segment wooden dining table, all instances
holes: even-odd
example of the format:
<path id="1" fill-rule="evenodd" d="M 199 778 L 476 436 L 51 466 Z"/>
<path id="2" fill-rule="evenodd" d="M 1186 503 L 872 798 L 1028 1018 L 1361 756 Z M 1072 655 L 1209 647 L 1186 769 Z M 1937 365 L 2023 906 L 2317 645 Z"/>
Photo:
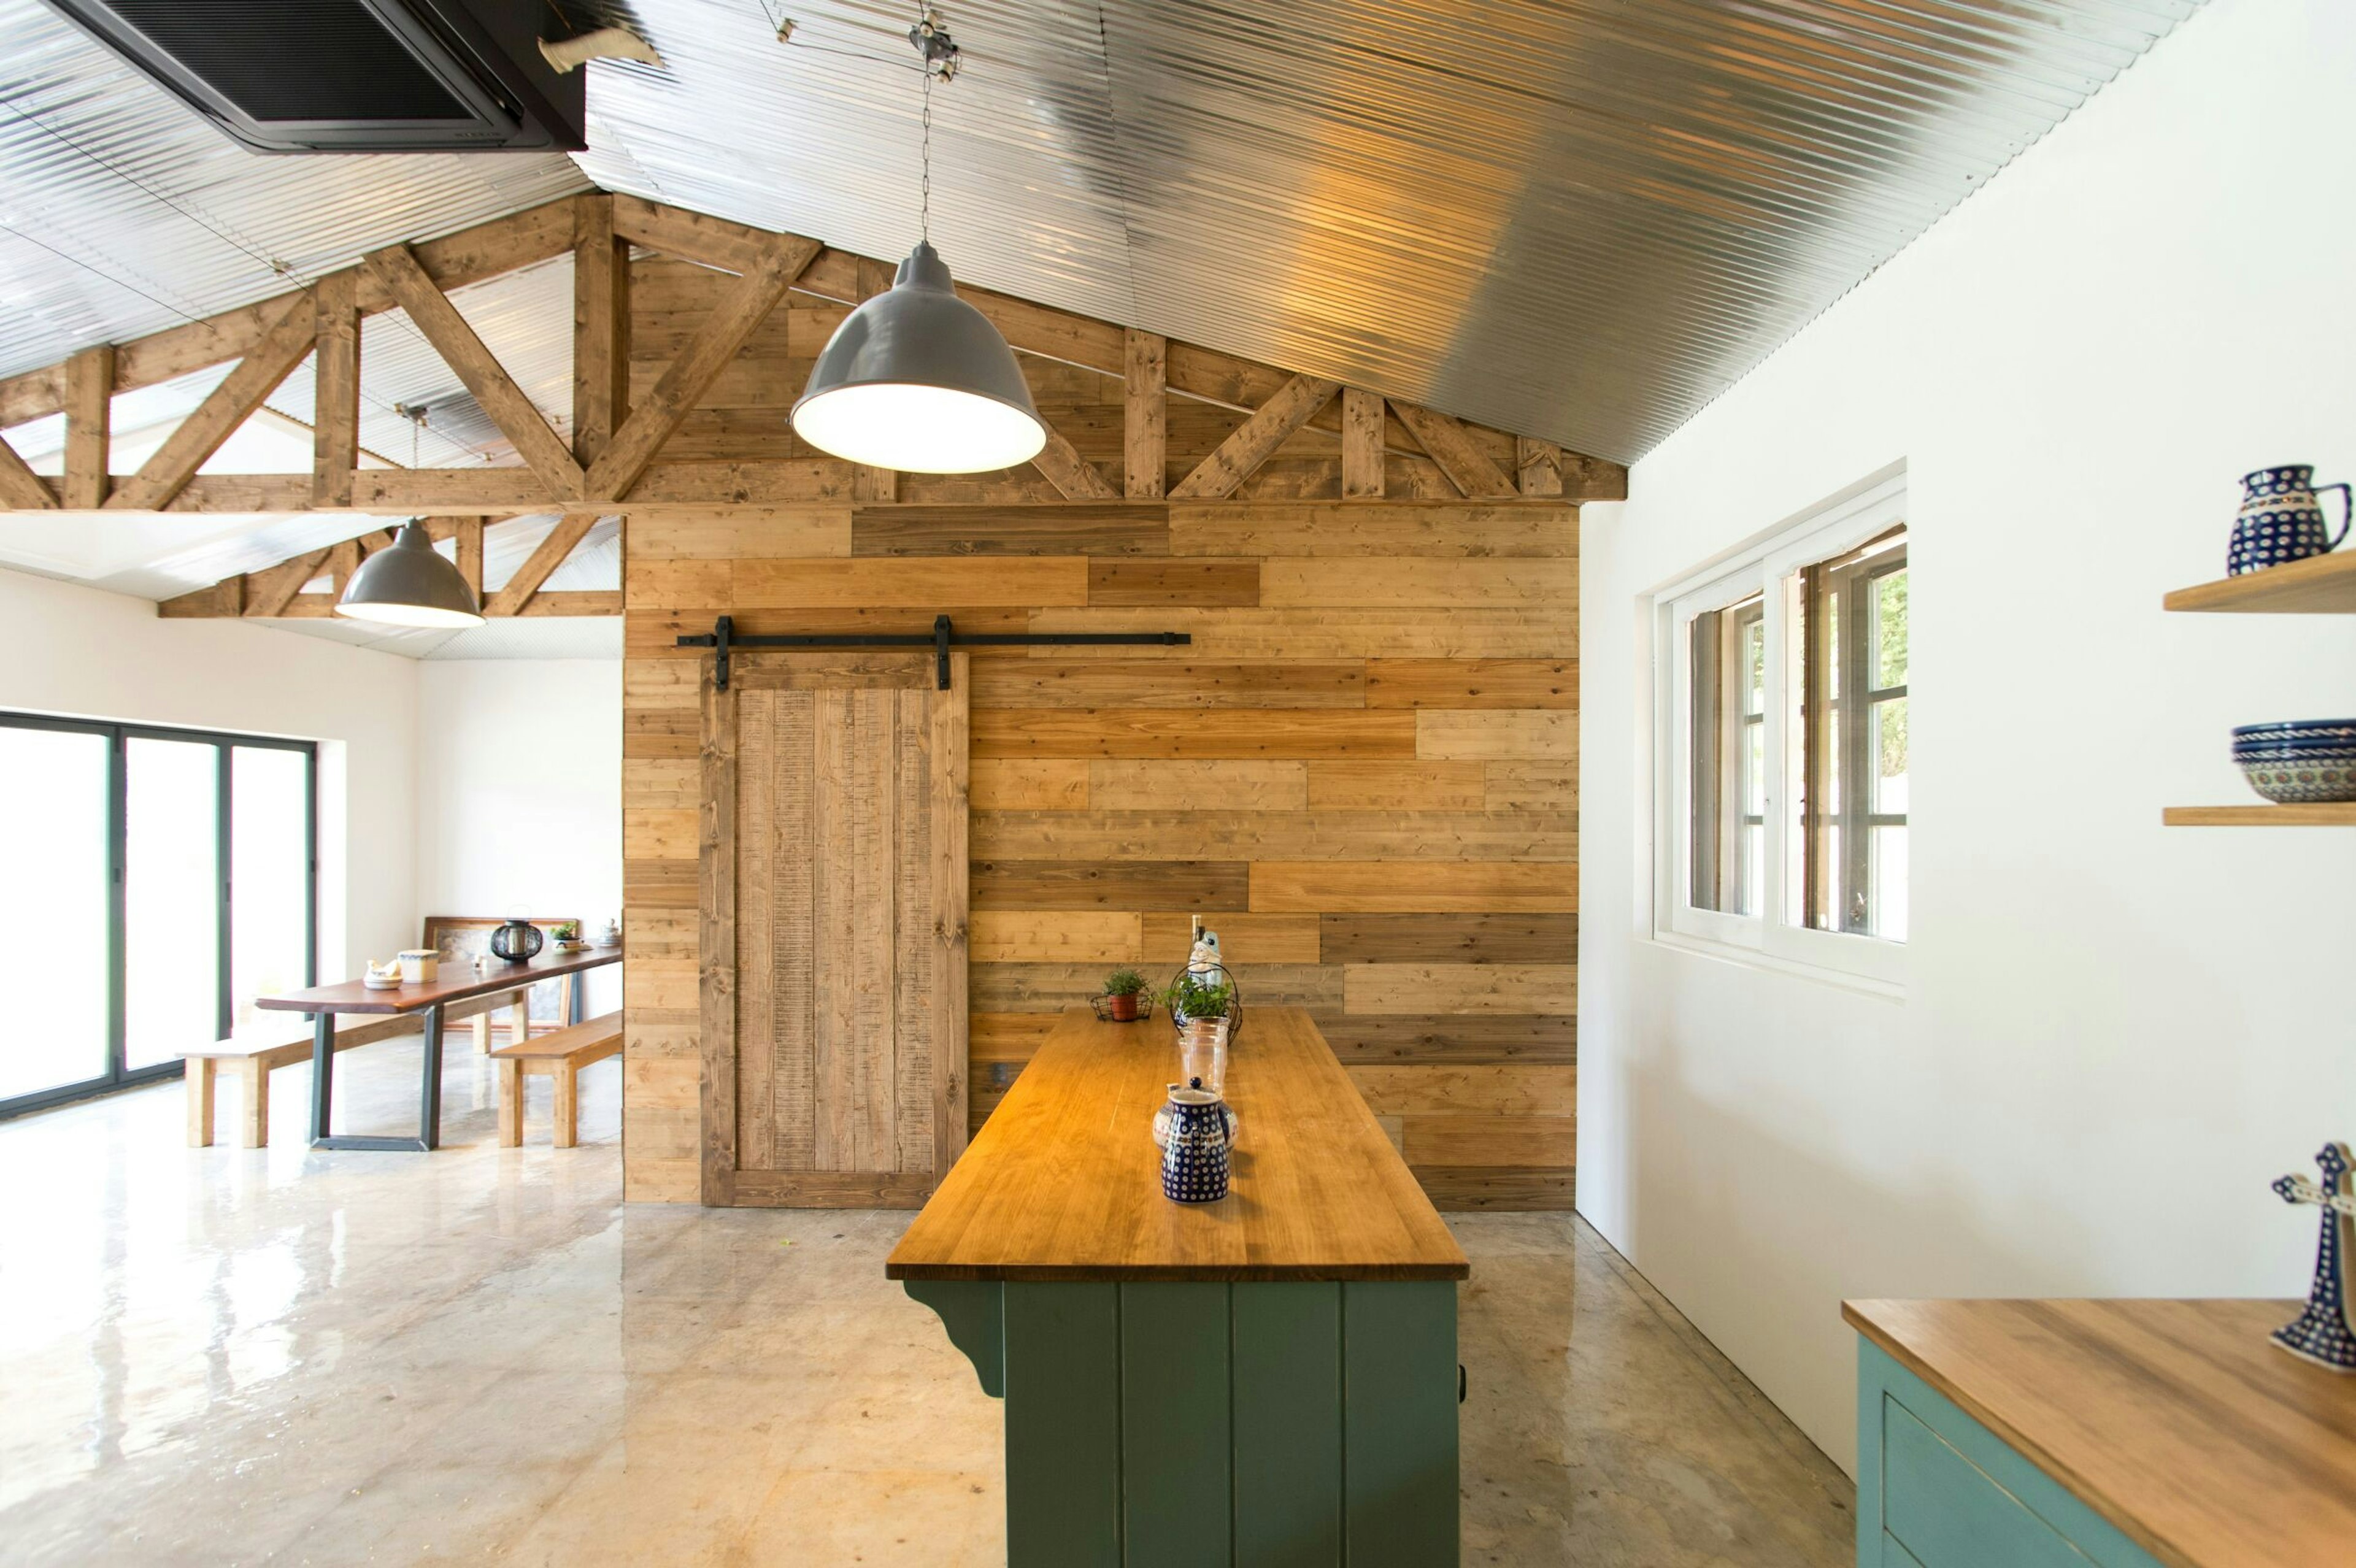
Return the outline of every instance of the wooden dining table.
<path id="1" fill-rule="evenodd" d="M 257 1008 L 312 1014 L 315 1019 L 310 1146 L 316 1148 L 423 1151 L 439 1147 L 443 1016 L 449 1004 L 524 988 L 542 980 L 570 976 L 622 960 L 623 949 L 619 944 L 563 954 L 551 947 L 526 963 L 492 959 L 479 973 L 470 964 L 444 963 L 444 976 L 425 983 L 375 989 L 356 979 L 256 998 Z M 331 1134 L 336 1016 L 344 1013 L 376 1015 L 420 1014 L 424 1043 L 420 1104 L 420 1129 L 416 1136 Z"/>

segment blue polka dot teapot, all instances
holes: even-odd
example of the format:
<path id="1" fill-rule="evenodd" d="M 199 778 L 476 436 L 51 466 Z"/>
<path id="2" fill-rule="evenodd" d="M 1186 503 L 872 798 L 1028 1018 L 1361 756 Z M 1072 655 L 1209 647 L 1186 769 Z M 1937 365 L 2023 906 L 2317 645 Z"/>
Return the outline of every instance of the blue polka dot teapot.
<path id="1" fill-rule="evenodd" d="M 2242 477 L 2244 495 L 2229 545 L 2227 574 L 2239 575 L 2329 552 L 2348 537 L 2353 495 L 2346 482 L 2315 486 L 2312 465 L 2292 464 L 2259 469 Z M 2338 535 L 2329 534 L 2320 496 L 2332 489 L 2340 492 L 2343 516 Z"/>
<path id="2" fill-rule="evenodd" d="M 1194 1079 L 1184 1087 L 1171 1087 L 1167 1106 L 1168 1128 L 1162 1163 L 1162 1181 L 1165 1199 L 1181 1203 L 1212 1203 L 1227 1197 L 1230 1179 L 1229 1135 L 1221 1098 Z"/>

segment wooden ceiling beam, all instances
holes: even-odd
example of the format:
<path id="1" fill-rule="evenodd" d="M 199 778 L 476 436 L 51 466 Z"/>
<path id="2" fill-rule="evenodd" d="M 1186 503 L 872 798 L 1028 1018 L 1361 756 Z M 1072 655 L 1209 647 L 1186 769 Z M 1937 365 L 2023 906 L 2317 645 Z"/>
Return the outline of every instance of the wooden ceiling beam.
<path id="1" fill-rule="evenodd" d="M 560 254 L 571 245 L 575 197 L 565 197 L 412 247 L 425 272 L 444 290 L 455 290 Z M 112 390 L 118 393 L 164 382 L 190 371 L 243 357 L 261 341 L 294 296 L 289 293 L 117 345 Z M 66 391 L 63 362 L 0 379 L 0 426 L 12 425 L 63 411 Z M 356 302 L 362 315 L 381 313 L 394 303 L 380 289 L 363 281 Z"/>
<path id="2" fill-rule="evenodd" d="M 1033 465 L 1065 499 L 1076 501 L 1118 500 L 1122 496 L 1094 465 L 1081 456 L 1064 435 L 1043 419 L 1047 441 L 1040 453 L 1033 460 Z"/>
<path id="3" fill-rule="evenodd" d="M 1340 389 L 1338 381 L 1297 375 L 1248 419 L 1169 493 L 1172 499 L 1215 499 L 1226 496 Z"/>
<path id="4" fill-rule="evenodd" d="M 112 346 L 102 345 L 76 353 L 65 364 L 65 414 L 64 481 L 59 499 L 67 508 L 93 510 L 103 506 L 110 489 L 111 409 L 116 355 Z"/>
<path id="5" fill-rule="evenodd" d="M 325 276 L 315 286 L 316 307 L 314 366 L 315 402 L 312 503 L 325 509 L 348 505 L 359 456 L 360 315 L 358 304 L 359 272 L 348 269 Z"/>
<path id="6" fill-rule="evenodd" d="M 267 618 L 280 614 L 306 584 L 327 569 L 334 547 L 327 547 L 243 577 L 242 614 Z"/>
<path id="7" fill-rule="evenodd" d="M 105 503 L 106 509 L 156 510 L 171 501 L 203 465 L 314 348 L 316 325 L 315 298 L 307 289 L 294 296 L 270 328 L 230 373 L 172 432 L 134 475 L 116 482 Z"/>
<path id="8" fill-rule="evenodd" d="M 1166 489 L 1167 447 L 1167 339 L 1159 335 L 1132 330 L 1125 334 L 1124 362 L 1124 494 L 1134 500 L 1162 498 Z"/>
<path id="9" fill-rule="evenodd" d="M 626 496 L 683 420 L 820 249 L 816 241 L 788 234 L 772 235 L 761 256 L 738 279 L 666 369 L 643 404 L 631 412 L 586 475 L 591 497 L 610 502 Z"/>
<path id="10" fill-rule="evenodd" d="M 293 613 L 288 607 L 302 599 L 304 586 L 325 572 L 334 578 L 339 592 L 343 578 L 361 560 L 395 542 L 397 527 L 372 529 L 344 542 L 311 550 L 162 602 L 158 613 L 175 618 L 238 617 L 269 618 Z M 457 539 L 458 567 L 480 599 L 481 539 L 486 518 L 468 516 L 438 516 L 415 518 L 433 540 Z"/>
<path id="11" fill-rule="evenodd" d="M 619 590 L 547 592 L 538 592 L 514 618 L 593 618 L 617 617 L 623 613 Z M 280 611 L 278 619 L 325 619 L 333 615 L 337 595 L 327 593 L 299 594 Z M 200 618 L 202 612 L 188 612 L 189 618 Z"/>
<path id="12" fill-rule="evenodd" d="M 56 509 L 59 499 L 42 478 L 35 475 L 24 460 L 5 439 L 0 439 L 0 506 L 13 511 L 32 511 Z"/>
<path id="13" fill-rule="evenodd" d="M 455 561 L 462 577 L 479 605 L 483 597 L 485 519 L 481 517 L 461 517 L 450 519 L 455 525 Z"/>
<path id="14" fill-rule="evenodd" d="M 1516 473 L 1519 493 L 1529 497 L 1558 497 L 1564 492 L 1562 449 L 1555 443 L 1533 438 L 1517 436 L 1515 440 Z"/>
<path id="15" fill-rule="evenodd" d="M 600 500 L 590 504 L 605 512 L 659 512 L 832 502 L 850 504 L 1001 505 L 1037 499 L 1036 483 L 1027 477 L 977 476 L 940 487 L 902 480 L 894 492 L 868 488 L 851 464 L 831 459 L 793 459 L 769 462 L 682 462 L 648 466 L 625 501 Z M 516 516 L 580 509 L 581 504 L 552 496 L 527 467 L 509 466 L 447 469 L 361 469 L 357 475 L 350 512 L 404 517 L 430 513 Z M 160 512 L 192 515 L 222 514 L 298 516 L 316 510 L 309 502 L 310 475 L 202 475 L 194 479 Z M 1626 498 L 1626 472 L 1620 464 L 1565 453 L 1560 496 L 1526 498 L 1575 504 Z M 0 499 L 0 512 L 38 510 L 38 503 L 14 505 Z M 54 503 L 57 481 L 34 480 Z M 1205 499 L 1173 493 L 1173 499 Z"/>
<path id="16" fill-rule="evenodd" d="M 629 316 L 629 242 L 615 232 L 614 197 L 598 195 L 582 198 L 577 208 L 573 248 L 573 438 L 574 457 L 585 469 L 603 454 L 617 426 L 628 417 Z"/>
<path id="17" fill-rule="evenodd" d="M 1384 399 L 1380 395 L 1354 387 L 1344 389 L 1341 402 L 1341 492 L 1344 499 L 1381 497 L 1385 493 L 1386 471 Z"/>
<path id="18" fill-rule="evenodd" d="M 446 296 L 431 280 L 407 246 L 393 246 L 373 252 L 368 259 L 368 271 L 392 295 L 551 494 L 567 501 L 582 498 L 584 482 L 584 469 L 528 395 L 522 391 Z"/>
<path id="19" fill-rule="evenodd" d="M 598 513 L 565 514 L 505 585 L 482 604 L 486 617 L 507 617 L 522 613 L 546 580 L 573 552 L 598 519 Z"/>
<path id="20" fill-rule="evenodd" d="M 1516 495 L 1515 486 L 1454 417 L 1394 400 L 1390 407 L 1461 494 L 1469 498 L 1503 498 Z"/>

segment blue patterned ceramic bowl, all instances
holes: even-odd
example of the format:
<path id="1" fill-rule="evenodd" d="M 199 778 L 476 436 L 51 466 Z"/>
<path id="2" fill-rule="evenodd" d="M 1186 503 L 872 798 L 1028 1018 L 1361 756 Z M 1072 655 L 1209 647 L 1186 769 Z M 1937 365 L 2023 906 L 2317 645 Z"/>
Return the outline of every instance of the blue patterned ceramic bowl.
<path id="1" fill-rule="evenodd" d="M 2254 724 L 2233 730 L 2233 756 L 2254 789 L 2265 798 L 2281 804 L 2356 801 L 2356 718 Z"/>

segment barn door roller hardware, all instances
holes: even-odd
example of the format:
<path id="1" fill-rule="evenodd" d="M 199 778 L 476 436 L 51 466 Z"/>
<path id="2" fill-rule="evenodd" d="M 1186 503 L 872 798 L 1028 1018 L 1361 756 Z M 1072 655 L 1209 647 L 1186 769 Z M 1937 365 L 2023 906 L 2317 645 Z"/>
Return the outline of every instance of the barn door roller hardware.
<path id="1" fill-rule="evenodd" d="M 946 690 L 950 688 L 950 651 L 957 647 L 995 646 L 1190 645 L 1191 634 L 1176 632 L 1138 633 L 956 633 L 948 614 L 937 615 L 931 634 L 871 635 L 735 635 L 732 616 L 718 617 L 713 634 L 678 636 L 677 645 L 714 649 L 714 687 L 724 691 L 729 686 L 731 653 L 735 649 L 897 648 L 932 647 L 937 653 L 937 688 Z"/>

